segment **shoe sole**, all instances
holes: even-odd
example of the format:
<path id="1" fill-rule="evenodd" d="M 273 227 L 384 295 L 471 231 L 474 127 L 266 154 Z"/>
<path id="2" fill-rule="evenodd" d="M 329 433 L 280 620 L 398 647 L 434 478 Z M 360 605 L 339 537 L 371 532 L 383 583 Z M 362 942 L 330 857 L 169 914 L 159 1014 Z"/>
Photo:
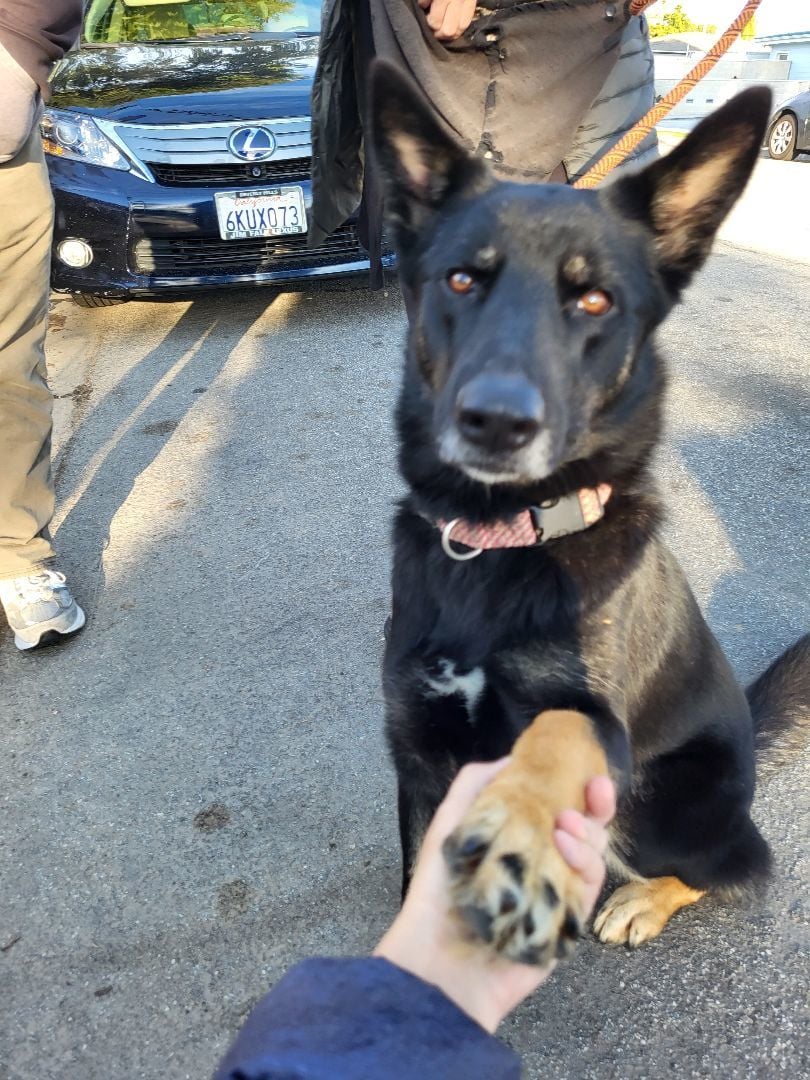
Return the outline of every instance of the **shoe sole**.
<path id="1" fill-rule="evenodd" d="M 47 627 L 39 633 L 35 640 L 28 640 L 20 634 L 15 632 L 14 642 L 18 650 L 27 651 L 59 643 L 67 637 L 77 632 L 85 625 L 86 617 L 84 610 L 77 605 L 77 613 L 71 625 L 67 628 L 62 630 L 51 627 Z"/>

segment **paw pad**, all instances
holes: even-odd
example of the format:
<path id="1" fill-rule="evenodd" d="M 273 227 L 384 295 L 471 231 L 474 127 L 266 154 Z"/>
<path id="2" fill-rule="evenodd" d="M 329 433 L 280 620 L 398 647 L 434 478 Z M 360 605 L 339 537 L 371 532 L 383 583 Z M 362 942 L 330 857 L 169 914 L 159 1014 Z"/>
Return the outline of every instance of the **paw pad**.
<path id="1" fill-rule="evenodd" d="M 501 955 L 518 962 L 542 966 L 569 953 L 581 933 L 581 882 L 555 849 L 552 835 L 553 819 L 549 814 L 547 827 L 540 828 L 508 813 L 503 806 L 490 807 L 487 811 L 473 809 L 466 822 L 445 841 L 444 852 L 450 873 L 455 907 L 472 937 L 491 944 Z"/>

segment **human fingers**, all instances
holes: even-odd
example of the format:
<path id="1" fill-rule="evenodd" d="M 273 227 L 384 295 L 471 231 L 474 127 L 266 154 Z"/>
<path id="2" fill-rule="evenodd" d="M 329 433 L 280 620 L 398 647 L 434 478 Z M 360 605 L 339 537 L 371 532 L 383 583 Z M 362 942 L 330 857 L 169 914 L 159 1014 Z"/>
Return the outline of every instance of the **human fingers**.
<path id="1" fill-rule="evenodd" d="M 419 6 L 424 9 L 429 9 L 433 0 L 418 0 Z"/>
<path id="2" fill-rule="evenodd" d="M 465 31 L 473 19 L 477 0 L 452 0 L 446 11 L 441 27 L 435 35 L 443 40 L 454 40 Z"/>
<path id="3" fill-rule="evenodd" d="M 612 780 L 607 776 L 598 776 L 591 779 L 586 786 L 585 792 L 586 814 L 605 827 L 614 817 L 616 810 L 616 789 Z"/>
<path id="4" fill-rule="evenodd" d="M 599 854 L 603 854 L 608 844 L 608 833 L 606 828 L 597 821 L 574 810 L 566 810 L 558 815 L 555 822 L 555 826 L 578 840 L 585 842 Z"/>
<path id="5" fill-rule="evenodd" d="M 587 839 L 580 838 L 573 835 L 564 828 L 559 827 L 554 830 L 555 844 L 568 865 L 580 875 L 587 885 L 601 884 L 605 871 L 605 867 L 603 855 L 605 844 L 596 847 Z"/>
<path id="6" fill-rule="evenodd" d="M 596 776 L 588 782 L 585 789 L 585 815 L 573 810 L 562 811 L 555 823 L 573 836 L 587 840 L 600 851 L 604 850 L 607 840 L 605 828 L 613 818 L 616 808 L 616 799 L 615 786 L 608 776 Z"/>
<path id="7" fill-rule="evenodd" d="M 442 25 L 446 11 L 452 0 L 433 0 L 430 4 L 427 16 L 427 22 L 430 27 L 435 32 L 439 31 Z"/>

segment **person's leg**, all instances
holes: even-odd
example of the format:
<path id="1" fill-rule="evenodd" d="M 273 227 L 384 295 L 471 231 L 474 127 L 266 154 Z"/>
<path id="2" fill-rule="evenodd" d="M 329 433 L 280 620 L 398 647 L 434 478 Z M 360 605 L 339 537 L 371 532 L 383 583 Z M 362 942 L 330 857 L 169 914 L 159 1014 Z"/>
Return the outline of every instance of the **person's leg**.
<path id="1" fill-rule="evenodd" d="M 0 580 L 23 575 L 55 556 L 54 548 L 42 534 L 53 515 L 54 503 L 50 458 L 52 397 L 46 381 L 44 346 L 47 321 L 53 202 L 36 125 L 21 152 L 0 168 L 0 462 Z"/>
<path id="2" fill-rule="evenodd" d="M 52 397 L 47 384 L 44 344 L 47 322 L 53 215 L 53 202 L 37 125 L 16 157 L 0 165 L 0 597 L 21 649 L 35 646 L 51 630 L 58 634 L 70 633 L 82 625 L 85 618 L 61 580 L 43 565 L 56 556 L 46 532 L 55 507 L 50 457 Z"/>

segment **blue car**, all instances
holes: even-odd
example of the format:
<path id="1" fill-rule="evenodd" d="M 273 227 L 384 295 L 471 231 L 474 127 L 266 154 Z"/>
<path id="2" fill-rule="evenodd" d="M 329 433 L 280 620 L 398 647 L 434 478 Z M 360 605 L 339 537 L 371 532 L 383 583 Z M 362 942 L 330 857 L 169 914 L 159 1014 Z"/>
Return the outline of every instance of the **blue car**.
<path id="1" fill-rule="evenodd" d="M 317 58 L 321 0 L 247 0 L 215 2 L 168 0 L 90 0 L 85 15 L 81 45 L 58 65 L 52 78 L 52 95 L 41 125 L 56 206 L 52 286 L 85 306 L 101 306 L 136 297 L 186 296 L 199 289 L 275 284 L 287 287 L 308 278 L 366 273 L 369 265 L 353 222 L 348 222 L 317 249 L 308 249 L 306 231 L 311 202 L 310 92 Z"/>

